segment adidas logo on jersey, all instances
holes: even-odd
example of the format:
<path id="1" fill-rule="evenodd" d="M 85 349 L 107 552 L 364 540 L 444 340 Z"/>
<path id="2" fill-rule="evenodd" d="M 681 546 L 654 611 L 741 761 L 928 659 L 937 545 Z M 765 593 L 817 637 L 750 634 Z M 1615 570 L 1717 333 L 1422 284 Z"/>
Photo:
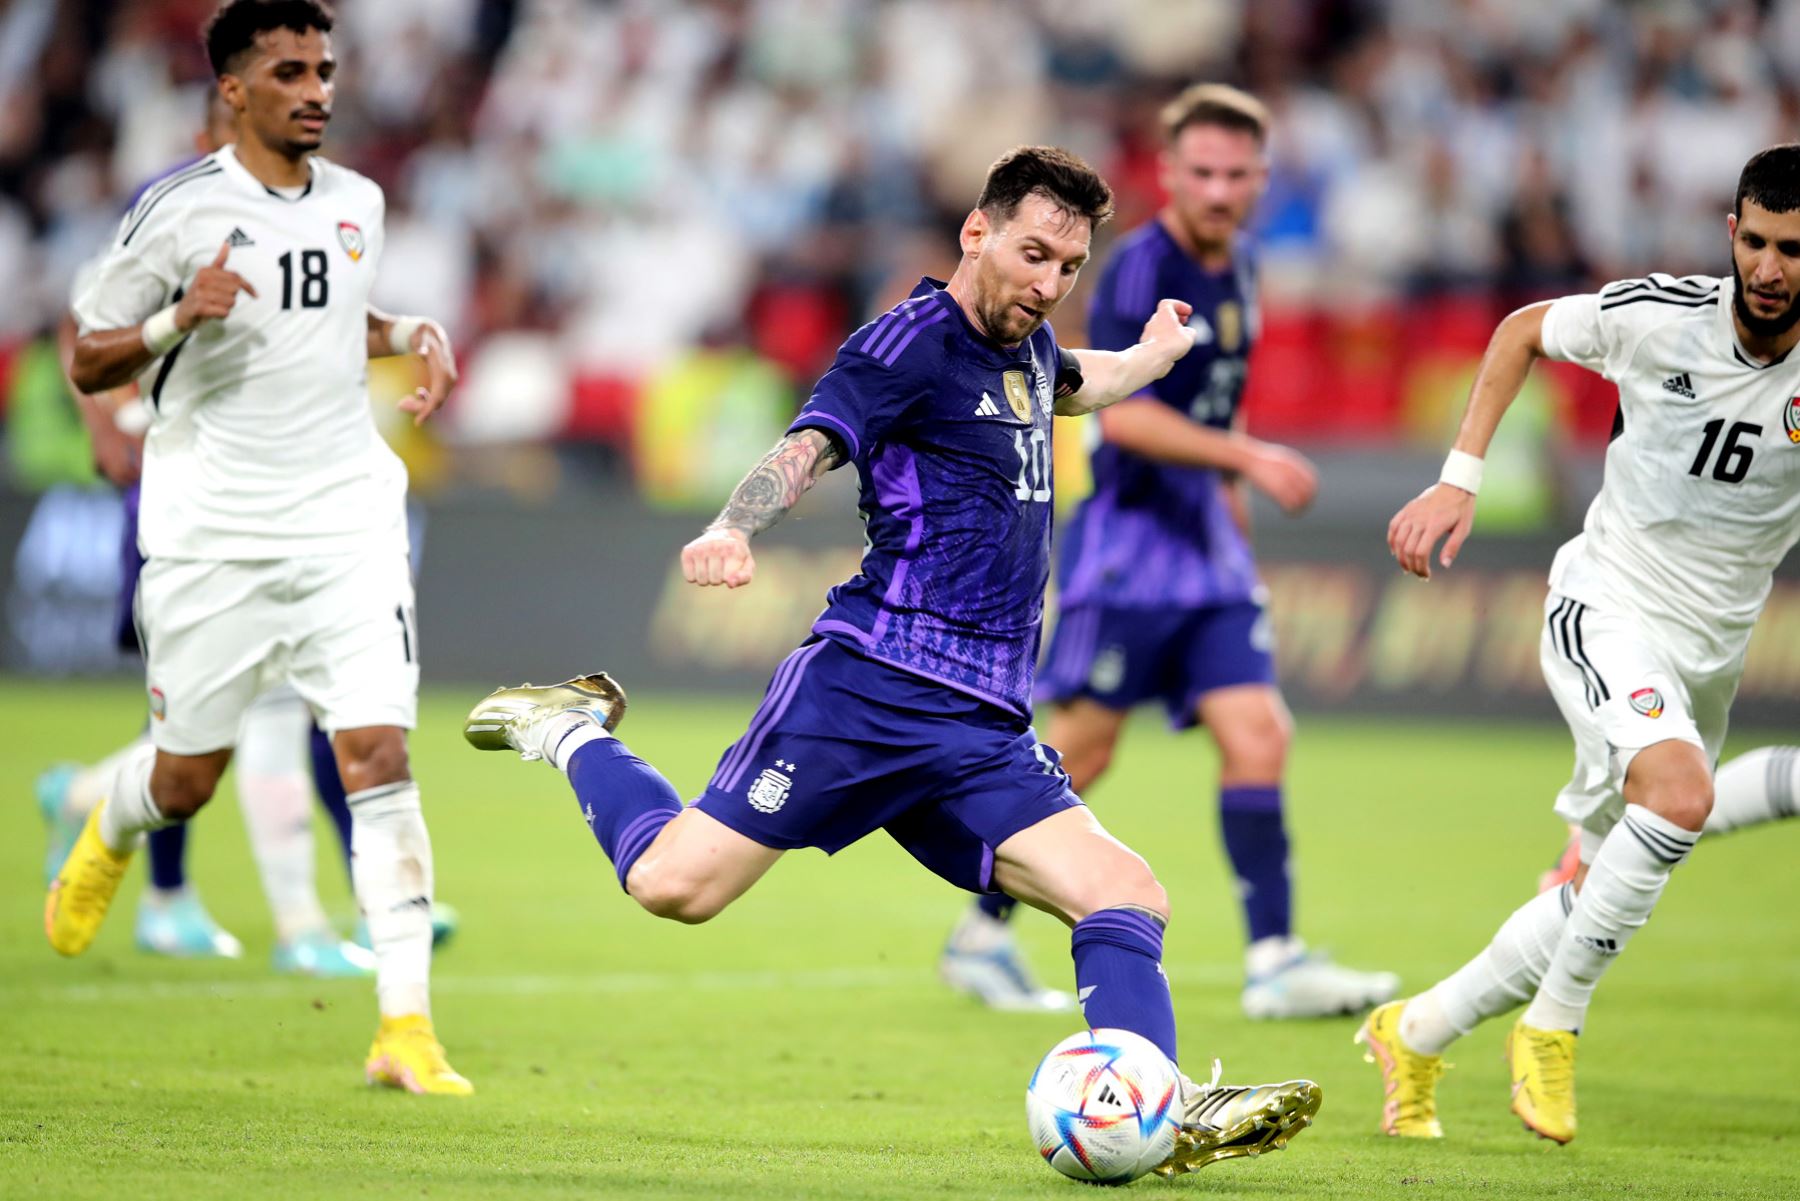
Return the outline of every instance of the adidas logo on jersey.
<path id="1" fill-rule="evenodd" d="M 983 392 L 981 401 L 974 410 L 974 416 L 991 416 L 996 417 L 1000 416 L 1000 409 L 989 393 Z"/>
<path id="2" fill-rule="evenodd" d="M 241 247 L 254 245 L 253 240 L 239 227 L 234 227 L 225 242 L 231 247 Z"/>
<path id="3" fill-rule="evenodd" d="M 1663 389 L 1688 399 L 1695 399 L 1696 395 L 1689 374 L 1684 372 L 1664 380 L 1662 385 Z"/>

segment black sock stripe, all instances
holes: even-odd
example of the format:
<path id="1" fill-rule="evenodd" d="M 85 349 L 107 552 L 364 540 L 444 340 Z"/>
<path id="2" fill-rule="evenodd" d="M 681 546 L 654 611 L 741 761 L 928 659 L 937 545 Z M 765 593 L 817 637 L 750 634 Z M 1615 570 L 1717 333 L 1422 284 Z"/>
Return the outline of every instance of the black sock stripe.
<path id="1" fill-rule="evenodd" d="M 1574 887 L 1572 882 L 1566 882 L 1559 888 L 1559 899 L 1564 916 L 1569 916 L 1572 912 Z"/>
<path id="2" fill-rule="evenodd" d="M 1676 856 L 1677 860 L 1684 858 L 1694 845 L 1694 841 L 1681 841 L 1666 833 L 1655 830 L 1627 815 L 1624 819 L 1629 828 L 1648 844 L 1653 846 L 1665 854 Z"/>
<path id="3" fill-rule="evenodd" d="M 1654 829 L 1627 814 L 1625 820 L 1630 821 L 1635 828 L 1672 853 L 1684 853 L 1692 848 L 1698 838 L 1697 834 L 1685 840 L 1679 838 L 1664 831 Z"/>
<path id="4" fill-rule="evenodd" d="M 1655 846 L 1630 820 L 1626 819 L 1623 823 L 1625 829 L 1635 838 L 1658 860 L 1670 865 L 1674 865 L 1680 862 L 1680 857 L 1671 857 Z"/>

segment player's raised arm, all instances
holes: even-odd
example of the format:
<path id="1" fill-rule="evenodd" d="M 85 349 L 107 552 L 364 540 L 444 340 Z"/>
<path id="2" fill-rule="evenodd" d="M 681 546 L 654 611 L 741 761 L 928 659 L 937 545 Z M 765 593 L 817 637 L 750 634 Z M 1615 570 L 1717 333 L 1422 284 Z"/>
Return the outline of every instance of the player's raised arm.
<path id="1" fill-rule="evenodd" d="M 130 383 L 148 364 L 172 350 L 203 321 L 224 319 L 230 314 L 240 290 L 254 297 L 258 294 L 245 279 L 225 267 L 231 244 L 223 243 L 213 261 L 201 269 L 179 299 L 138 324 L 122 328 L 92 330 L 78 337 L 68 375 L 79 391 L 94 395 Z"/>
<path id="2" fill-rule="evenodd" d="M 681 554 L 684 578 L 689 582 L 703 586 L 723 584 L 732 589 L 752 582 L 754 563 L 749 547 L 750 538 L 776 525 L 818 479 L 839 462 L 839 453 L 832 439 L 816 429 L 801 429 L 784 437 L 736 487 L 723 510 L 701 535 L 686 545 Z"/>
<path id="3" fill-rule="evenodd" d="M 1082 383 L 1078 391 L 1056 399 L 1055 412 L 1064 416 L 1085 414 L 1109 406 L 1132 395 L 1168 373 L 1171 367 L 1193 347 L 1196 333 L 1185 324 L 1193 308 L 1181 300 L 1163 299 L 1145 326 L 1137 344 L 1122 351 L 1072 350 L 1080 367 Z"/>
<path id="4" fill-rule="evenodd" d="M 1545 354 L 1543 342 L 1544 317 L 1552 302 L 1542 302 L 1513 311 L 1496 329 L 1481 360 L 1459 431 L 1439 481 L 1407 503 L 1393 518 L 1388 529 L 1388 546 L 1403 570 L 1429 580 L 1430 558 L 1440 539 L 1445 539 L 1440 564 L 1450 568 L 1472 527 L 1483 458 L 1499 422 L 1520 391 L 1534 361 Z"/>

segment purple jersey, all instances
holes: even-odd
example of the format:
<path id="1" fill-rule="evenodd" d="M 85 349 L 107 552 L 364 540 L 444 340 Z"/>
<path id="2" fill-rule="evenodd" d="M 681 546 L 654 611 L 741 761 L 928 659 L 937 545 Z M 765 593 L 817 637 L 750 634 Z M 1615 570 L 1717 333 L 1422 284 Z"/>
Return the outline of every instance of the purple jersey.
<path id="1" fill-rule="evenodd" d="M 1064 605 L 1095 604 L 1126 608 L 1199 607 L 1249 600 L 1259 584 L 1247 541 L 1231 515 L 1217 471 L 1159 463 L 1102 441 L 1092 454 L 1093 494 L 1080 504 L 1066 531 L 1059 566 L 1060 600 Z M 1220 429 L 1230 428 L 1243 392 L 1256 319 L 1253 267 L 1243 251 L 1224 272 L 1206 272 L 1181 249 L 1158 219 L 1121 238 L 1099 281 L 1090 311 L 1089 338 L 1095 349 L 1122 350 L 1134 344 L 1161 297 L 1180 299 L 1193 306 L 1196 346 L 1144 393 L 1199 422 Z"/>
<path id="2" fill-rule="evenodd" d="M 1007 349 L 979 334 L 940 283 L 927 279 L 902 304 L 849 337 L 790 429 L 818 429 L 835 439 L 858 469 L 867 542 L 859 574 L 831 590 L 813 631 L 861 653 L 1029 717 L 1049 557 L 1052 511 L 1050 436 L 1059 354 L 1048 324 L 1017 348 Z"/>

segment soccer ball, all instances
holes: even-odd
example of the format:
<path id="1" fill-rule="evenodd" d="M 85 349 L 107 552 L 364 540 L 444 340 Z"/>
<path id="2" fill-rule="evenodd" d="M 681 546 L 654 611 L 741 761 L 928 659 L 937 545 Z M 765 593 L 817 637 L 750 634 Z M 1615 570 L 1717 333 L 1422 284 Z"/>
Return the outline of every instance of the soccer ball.
<path id="1" fill-rule="evenodd" d="M 1180 1083 L 1176 1066 L 1149 1040 L 1123 1029 L 1103 1028 L 1074 1034 L 1050 1050 L 1033 1074 L 1026 1095 L 1028 1125 L 1041 1155 L 1052 1168 L 1076 1181 L 1121 1184 L 1137 1179 L 1167 1159 L 1174 1150 L 1181 1112 Z"/>

